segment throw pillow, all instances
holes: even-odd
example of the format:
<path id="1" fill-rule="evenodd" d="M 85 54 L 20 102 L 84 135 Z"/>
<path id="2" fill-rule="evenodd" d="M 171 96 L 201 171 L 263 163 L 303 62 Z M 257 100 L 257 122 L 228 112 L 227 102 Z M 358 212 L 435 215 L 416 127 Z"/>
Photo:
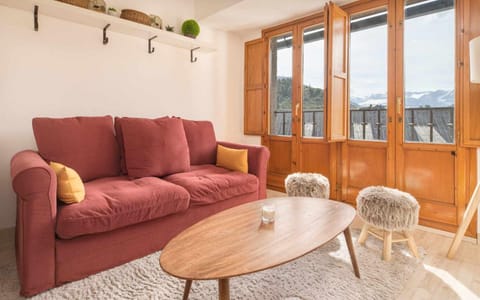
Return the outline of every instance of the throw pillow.
<path id="1" fill-rule="evenodd" d="M 32 120 L 33 130 L 39 153 L 47 161 L 59 162 L 76 170 L 80 176 L 85 181 L 89 181 L 97 178 L 115 176 L 120 175 L 120 159 L 118 145 L 114 133 L 114 126 L 112 116 L 105 116 L 103 117 L 83 117 L 61 118 L 35 118 Z"/>
<path id="2" fill-rule="evenodd" d="M 71 168 L 59 163 L 54 162 L 50 162 L 51 168 L 55 171 L 57 178 L 57 195 L 58 199 L 67 204 L 78 203 L 84 200 L 85 196 L 85 188 L 81 178 L 77 172 Z"/>
<path id="3" fill-rule="evenodd" d="M 234 149 L 218 145 L 217 148 L 217 160 L 216 165 L 221 167 L 235 171 L 239 171 L 244 173 L 248 173 L 248 149 Z"/>
<path id="4" fill-rule="evenodd" d="M 188 171 L 190 167 L 189 150 L 182 122 L 182 120 L 174 118 L 148 119 L 138 118 L 122 118 L 122 128 L 125 152 L 126 166 L 128 175 L 135 178 L 154 176 L 160 177 L 175 173 Z"/>

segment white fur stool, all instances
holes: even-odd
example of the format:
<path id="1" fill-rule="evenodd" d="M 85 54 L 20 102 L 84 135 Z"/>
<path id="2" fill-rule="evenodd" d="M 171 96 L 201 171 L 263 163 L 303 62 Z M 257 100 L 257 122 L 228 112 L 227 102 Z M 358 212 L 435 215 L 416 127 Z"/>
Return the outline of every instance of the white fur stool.
<path id="1" fill-rule="evenodd" d="M 320 174 L 316 173 L 294 173 L 287 176 L 285 180 L 285 185 L 286 191 L 288 196 L 296 196 L 311 197 L 328 199 L 330 192 L 330 186 L 328 178 Z"/>
<path id="2" fill-rule="evenodd" d="M 383 259 L 387 261 L 391 260 L 391 254 L 392 242 L 407 242 L 412 253 L 415 257 L 419 257 L 413 236 L 411 232 L 418 223 L 419 213 L 419 205 L 416 199 L 412 195 L 395 189 L 379 186 L 373 186 L 362 189 L 356 198 L 358 215 L 365 222 L 358 240 L 359 244 L 364 244 L 369 234 L 384 241 Z M 394 232 L 402 232 L 405 237 L 397 239 L 392 238 Z M 375 228 L 382 230 L 383 234 L 376 232 Z"/>

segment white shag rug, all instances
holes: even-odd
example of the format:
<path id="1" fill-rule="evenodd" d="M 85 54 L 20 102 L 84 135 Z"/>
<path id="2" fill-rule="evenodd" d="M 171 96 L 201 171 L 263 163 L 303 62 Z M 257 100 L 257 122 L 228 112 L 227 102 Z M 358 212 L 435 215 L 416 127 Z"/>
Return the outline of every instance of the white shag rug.
<path id="1" fill-rule="evenodd" d="M 356 254 L 360 269 L 361 279 L 355 278 L 343 234 L 311 253 L 294 261 L 275 268 L 252 274 L 231 278 L 230 283 L 230 299 L 286 299 L 290 300 L 323 299 L 395 299 L 400 293 L 408 280 L 417 268 L 422 268 L 421 261 L 412 257 L 403 243 L 393 245 L 392 261 L 388 262 L 381 261 L 382 242 L 374 238 L 369 238 L 364 246 L 360 246 L 355 242 L 360 231 L 352 230 Z M 182 299 L 184 282 L 164 273 L 159 266 L 160 251 L 118 267 L 96 274 L 82 280 L 70 283 L 45 292 L 31 299 L 174 299 Z M 0 267 L 0 299 L 18 299 L 18 284 L 14 265 Z M 216 281 L 193 281 L 189 299 L 194 300 L 218 299 L 217 289 L 218 285 Z M 424 249 L 419 249 L 420 257 L 424 257 Z"/>

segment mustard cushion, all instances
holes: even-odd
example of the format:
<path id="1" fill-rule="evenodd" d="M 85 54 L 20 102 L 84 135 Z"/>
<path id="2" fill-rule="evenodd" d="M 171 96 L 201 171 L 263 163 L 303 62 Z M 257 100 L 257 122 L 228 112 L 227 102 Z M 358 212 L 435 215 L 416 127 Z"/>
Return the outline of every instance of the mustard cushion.
<path id="1" fill-rule="evenodd" d="M 217 148 L 217 160 L 216 165 L 221 167 L 235 171 L 239 171 L 244 173 L 248 173 L 248 149 L 234 149 L 218 145 Z"/>
<path id="2" fill-rule="evenodd" d="M 58 199 L 67 204 L 76 203 L 83 201 L 85 197 L 85 188 L 81 178 L 77 172 L 71 168 L 59 163 L 54 162 L 50 162 L 50 165 L 55 172 L 57 177 L 57 195 Z"/>

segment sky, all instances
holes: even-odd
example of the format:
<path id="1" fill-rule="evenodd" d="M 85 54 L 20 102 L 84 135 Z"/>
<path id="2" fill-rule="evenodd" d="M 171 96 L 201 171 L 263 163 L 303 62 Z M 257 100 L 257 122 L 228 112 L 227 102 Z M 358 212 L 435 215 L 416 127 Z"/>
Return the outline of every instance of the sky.
<path id="1" fill-rule="evenodd" d="M 455 36 L 454 9 L 446 11 L 406 20 L 405 27 L 404 47 L 405 51 L 405 91 L 414 92 L 442 90 L 454 90 L 455 50 Z M 362 31 L 351 33 L 350 69 L 351 73 L 351 97 L 365 97 L 375 94 L 385 94 L 387 90 L 387 27 L 385 25 Z M 304 48 L 304 84 L 324 88 L 324 48 L 323 41 L 306 44 Z M 278 54 L 278 76 L 291 76 L 292 53 L 291 49 L 281 49 Z"/>

